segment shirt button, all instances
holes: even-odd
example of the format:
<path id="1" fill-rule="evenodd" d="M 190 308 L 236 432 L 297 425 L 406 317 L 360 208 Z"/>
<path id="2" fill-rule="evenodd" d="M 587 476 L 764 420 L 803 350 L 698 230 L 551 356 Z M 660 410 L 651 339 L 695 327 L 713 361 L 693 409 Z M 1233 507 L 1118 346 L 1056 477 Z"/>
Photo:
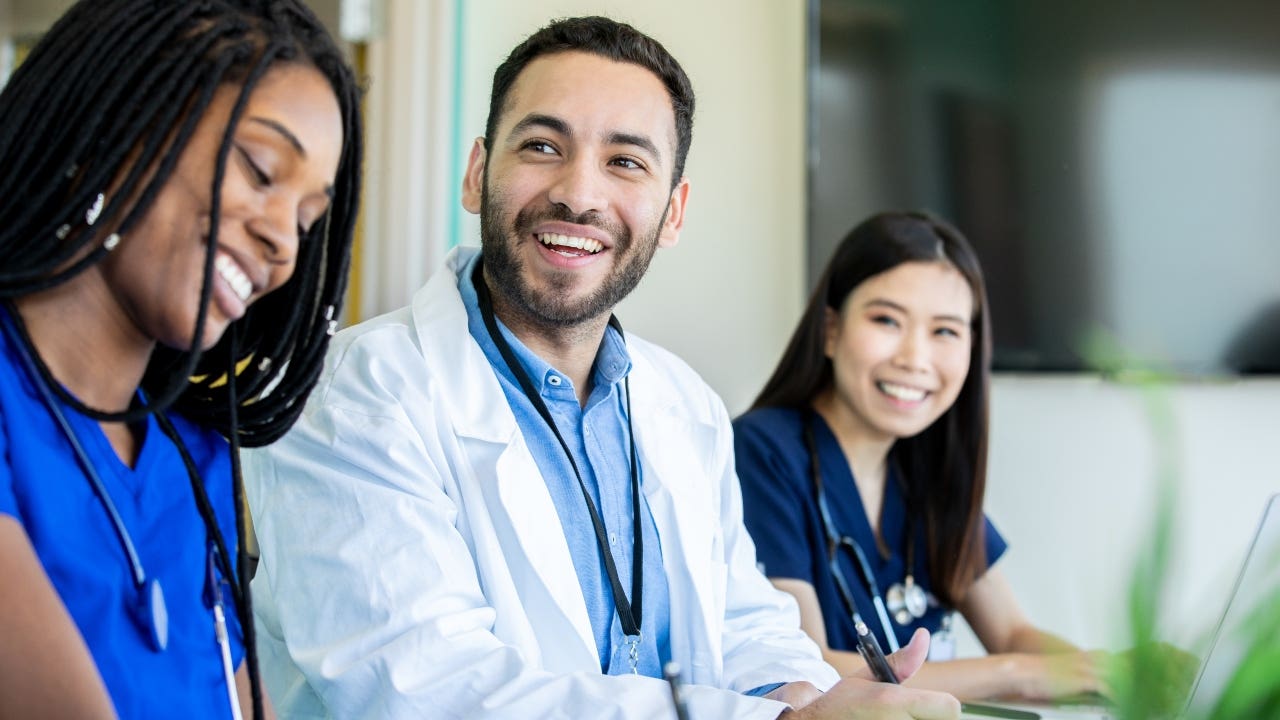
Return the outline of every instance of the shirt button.
<path id="1" fill-rule="evenodd" d="M 557 387 L 561 385 L 561 378 L 558 376 L 552 375 L 548 377 L 547 382 L 551 385 Z"/>
<path id="2" fill-rule="evenodd" d="M 616 533 L 611 532 L 609 535 L 610 544 L 612 545 L 616 545 L 617 543 Z"/>

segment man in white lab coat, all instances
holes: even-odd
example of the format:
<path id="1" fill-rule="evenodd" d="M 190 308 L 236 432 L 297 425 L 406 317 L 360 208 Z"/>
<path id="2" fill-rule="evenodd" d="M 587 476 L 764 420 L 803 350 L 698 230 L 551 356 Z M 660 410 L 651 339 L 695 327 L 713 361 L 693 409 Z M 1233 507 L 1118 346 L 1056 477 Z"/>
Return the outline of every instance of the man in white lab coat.
<path id="1" fill-rule="evenodd" d="M 659 44 L 628 26 L 598 17 L 553 22 L 517 47 L 496 73 L 486 135 L 475 142 L 464 183 L 464 206 L 481 215 L 483 250 L 458 249 L 408 307 L 340 333 L 300 422 L 280 444 L 246 455 L 246 478 L 263 556 L 254 585 L 264 677 L 283 716 L 354 718 L 654 718 L 675 716 L 662 668 L 673 660 L 683 671 L 690 712 L 694 718 L 780 717 L 950 718 L 959 708 L 949 696 L 837 677 L 799 627 L 795 605 L 759 574 L 742 518 L 728 416 L 720 400 L 684 362 L 621 330 L 611 310 L 640 280 L 657 248 L 676 244 L 690 185 L 681 172 L 691 136 L 693 94 L 683 70 Z M 927 640 L 920 637 L 894 662 L 907 675 L 922 661 Z"/>

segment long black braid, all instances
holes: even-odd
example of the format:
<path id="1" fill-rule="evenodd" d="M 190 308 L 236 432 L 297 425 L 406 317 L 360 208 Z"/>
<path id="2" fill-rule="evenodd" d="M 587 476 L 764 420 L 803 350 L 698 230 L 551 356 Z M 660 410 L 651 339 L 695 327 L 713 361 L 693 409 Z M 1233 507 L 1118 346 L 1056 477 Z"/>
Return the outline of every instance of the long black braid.
<path id="1" fill-rule="evenodd" d="M 154 411 L 188 462 L 190 457 L 162 412 L 169 407 L 230 439 L 236 500 L 238 573 L 224 566 L 226 577 L 236 577 L 236 605 L 245 640 L 256 715 L 262 714 L 245 548 L 245 519 L 238 449 L 269 444 L 290 429 L 318 377 L 345 289 L 358 204 L 363 147 L 358 85 L 339 48 L 312 12 L 298 0 L 80 0 L 53 26 L 11 78 L 0 97 L 0 197 L 15 199 L 0 206 L 0 299 L 9 300 L 56 286 L 97 263 L 143 218 L 171 174 L 218 88 L 237 85 L 241 90 L 216 158 L 209 217 L 210 230 L 199 313 L 190 348 L 156 347 L 142 384 L 150 402 L 120 413 L 88 407 L 65 392 L 42 361 L 38 363 L 50 387 L 85 414 L 103 421 L 133 422 Z M 282 287 L 252 305 L 209 353 L 199 351 L 211 293 L 222 181 L 235 125 L 257 82 L 274 64 L 288 62 L 312 65 L 329 80 L 342 112 L 344 140 L 329 213 L 300 239 L 295 273 Z M 197 472 L 192 480 L 197 506 L 212 539 L 228 553 Z M 94 223 L 85 213 L 108 188 L 111 195 Z"/>

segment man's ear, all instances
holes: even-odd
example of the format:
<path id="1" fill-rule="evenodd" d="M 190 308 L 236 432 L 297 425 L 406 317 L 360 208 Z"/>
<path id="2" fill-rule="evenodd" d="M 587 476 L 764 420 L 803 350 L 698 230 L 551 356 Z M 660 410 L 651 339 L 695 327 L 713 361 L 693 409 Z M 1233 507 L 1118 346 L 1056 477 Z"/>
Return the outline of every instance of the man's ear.
<path id="1" fill-rule="evenodd" d="M 665 219 L 659 235 L 658 242 L 659 247 L 669 248 L 674 246 L 678 243 L 679 233 L 683 225 L 685 208 L 689 192 L 690 185 L 687 178 L 682 177 L 671 193 Z"/>
<path id="2" fill-rule="evenodd" d="M 473 143 L 462 185 L 461 202 L 464 209 L 473 214 L 479 214 L 481 207 L 481 199 L 483 195 L 484 174 L 487 158 L 483 137 L 478 137 Z"/>

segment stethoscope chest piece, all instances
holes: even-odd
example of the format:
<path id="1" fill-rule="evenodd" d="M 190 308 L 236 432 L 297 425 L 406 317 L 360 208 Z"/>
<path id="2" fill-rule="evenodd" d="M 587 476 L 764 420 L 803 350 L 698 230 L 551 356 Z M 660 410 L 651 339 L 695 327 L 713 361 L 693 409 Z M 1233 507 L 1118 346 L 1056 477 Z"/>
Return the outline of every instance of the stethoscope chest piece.
<path id="1" fill-rule="evenodd" d="M 147 633 L 152 649 L 158 653 L 166 650 L 169 637 L 169 618 L 163 589 L 159 580 L 151 577 L 138 589 L 139 595 L 135 619 Z"/>
<path id="2" fill-rule="evenodd" d="M 928 597 L 922 587 L 916 584 L 912 575 L 907 575 L 902 583 L 895 583 L 889 587 L 885 595 L 885 601 L 889 612 L 898 624 L 905 626 L 924 616 L 928 608 Z"/>

